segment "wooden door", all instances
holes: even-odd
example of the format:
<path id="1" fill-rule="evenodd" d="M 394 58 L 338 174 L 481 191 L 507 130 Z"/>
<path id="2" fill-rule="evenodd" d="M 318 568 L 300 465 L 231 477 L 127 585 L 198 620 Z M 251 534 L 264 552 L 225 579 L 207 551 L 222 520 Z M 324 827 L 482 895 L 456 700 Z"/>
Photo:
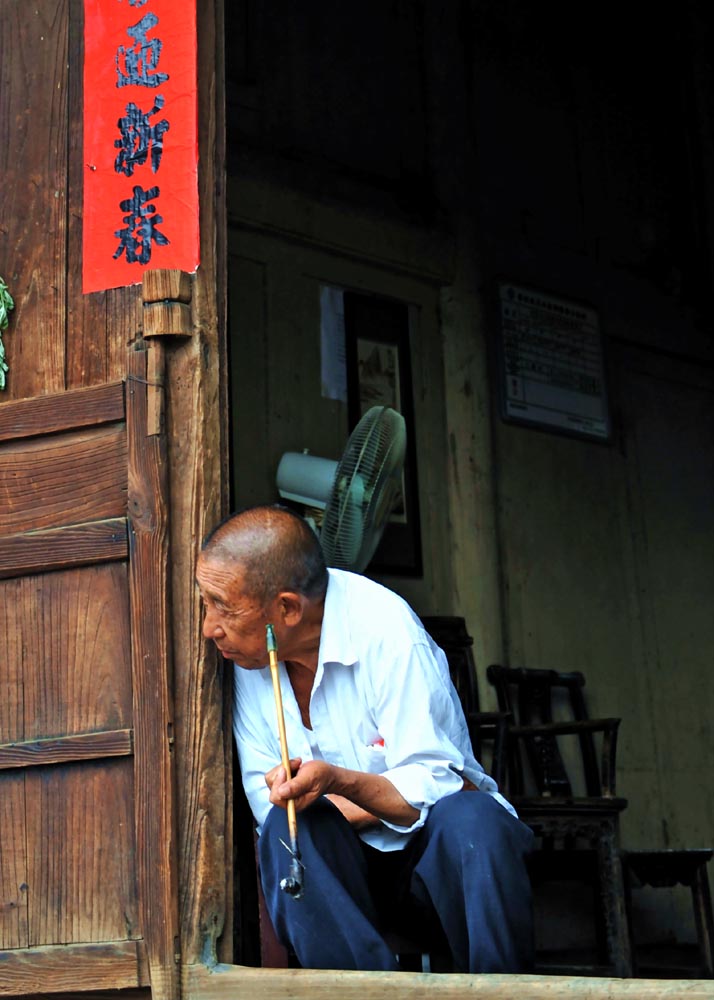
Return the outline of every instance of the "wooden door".
<path id="1" fill-rule="evenodd" d="M 155 998 L 178 998 L 178 928 L 172 777 L 172 726 L 169 667 L 171 661 L 167 581 L 168 523 L 165 448 L 156 378 L 147 376 L 147 361 L 160 357 L 163 345 L 138 339 L 129 350 L 126 380 L 4 403 L 0 410 L 0 899 L 0 996 L 149 986 Z"/>

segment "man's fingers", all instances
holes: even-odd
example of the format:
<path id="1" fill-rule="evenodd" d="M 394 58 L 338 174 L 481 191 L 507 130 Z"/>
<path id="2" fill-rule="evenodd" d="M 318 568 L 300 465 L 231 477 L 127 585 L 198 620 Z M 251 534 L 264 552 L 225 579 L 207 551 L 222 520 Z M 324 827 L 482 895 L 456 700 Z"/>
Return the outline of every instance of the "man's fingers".
<path id="1" fill-rule="evenodd" d="M 272 788 L 276 781 L 284 782 L 287 776 L 284 768 L 282 764 L 278 764 L 264 775 L 264 777 L 267 787 Z M 293 774 L 299 769 L 302 763 L 302 758 L 299 757 L 290 759 L 290 769 Z"/>
<path id="2" fill-rule="evenodd" d="M 300 767 L 302 763 L 302 759 L 303 758 L 299 757 L 289 759 L 291 774 L 295 774 L 295 773 Z"/>

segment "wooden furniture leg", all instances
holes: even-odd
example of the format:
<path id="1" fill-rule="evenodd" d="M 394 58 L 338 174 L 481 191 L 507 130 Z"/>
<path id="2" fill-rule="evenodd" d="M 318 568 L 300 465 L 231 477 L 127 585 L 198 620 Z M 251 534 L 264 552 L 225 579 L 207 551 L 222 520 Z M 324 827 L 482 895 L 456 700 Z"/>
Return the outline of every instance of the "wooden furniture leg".
<path id="1" fill-rule="evenodd" d="M 602 911 L 604 918 L 608 960 L 614 969 L 615 975 L 624 978 L 629 978 L 633 975 L 632 953 L 625 901 L 624 883 L 616 833 L 614 825 L 609 825 L 596 844 L 602 899 Z"/>
<path id="2" fill-rule="evenodd" d="M 696 925 L 703 967 L 707 977 L 714 978 L 714 919 L 712 913 L 712 905 L 711 896 L 707 873 L 706 863 L 697 867 L 691 887 Z"/>

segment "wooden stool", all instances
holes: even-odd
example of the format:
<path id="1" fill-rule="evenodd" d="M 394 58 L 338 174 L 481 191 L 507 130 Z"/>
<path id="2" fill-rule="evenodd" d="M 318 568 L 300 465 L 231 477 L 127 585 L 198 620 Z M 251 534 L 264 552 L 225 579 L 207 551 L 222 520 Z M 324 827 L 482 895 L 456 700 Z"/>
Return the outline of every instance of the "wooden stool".
<path id="1" fill-rule="evenodd" d="M 714 978 L 714 919 L 712 913 L 712 904 L 706 866 L 714 853 L 713 849 L 664 850 L 622 851 L 622 858 L 628 910 L 628 920 L 632 920 L 631 889 L 638 886 L 671 887 L 680 884 L 691 888 L 693 906 L 703 974 L 708 978 Z M 633 937 L 633 964 L 634 960 L 634 941 Z"/>

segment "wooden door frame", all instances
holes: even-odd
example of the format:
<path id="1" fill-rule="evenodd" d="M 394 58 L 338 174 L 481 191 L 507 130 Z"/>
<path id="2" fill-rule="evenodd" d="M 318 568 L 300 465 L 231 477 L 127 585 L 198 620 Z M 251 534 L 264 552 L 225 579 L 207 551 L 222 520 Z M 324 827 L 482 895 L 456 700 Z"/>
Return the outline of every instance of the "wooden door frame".
<path id="1" fill-rule="evenodd" d="M 200 265 L 191 278 L 190 335 L 167 339 L 165 372 L 169 486 L 172 512 L 170 534 L 171 637 L 173 650 L 174 744 L 178 830 L 179 948 L 182 966 L 232 961 L 232 736 L 230 726 L 230 698 L 226 695 L 224 668 L 202 637 L 202 609 L 194 581 L 196 561 L 202 537 L 228 510 L 226 295 L 226 254 L 224 62 L 223 0 L 207 0 L 197 4 L 198 70 Z"/>

